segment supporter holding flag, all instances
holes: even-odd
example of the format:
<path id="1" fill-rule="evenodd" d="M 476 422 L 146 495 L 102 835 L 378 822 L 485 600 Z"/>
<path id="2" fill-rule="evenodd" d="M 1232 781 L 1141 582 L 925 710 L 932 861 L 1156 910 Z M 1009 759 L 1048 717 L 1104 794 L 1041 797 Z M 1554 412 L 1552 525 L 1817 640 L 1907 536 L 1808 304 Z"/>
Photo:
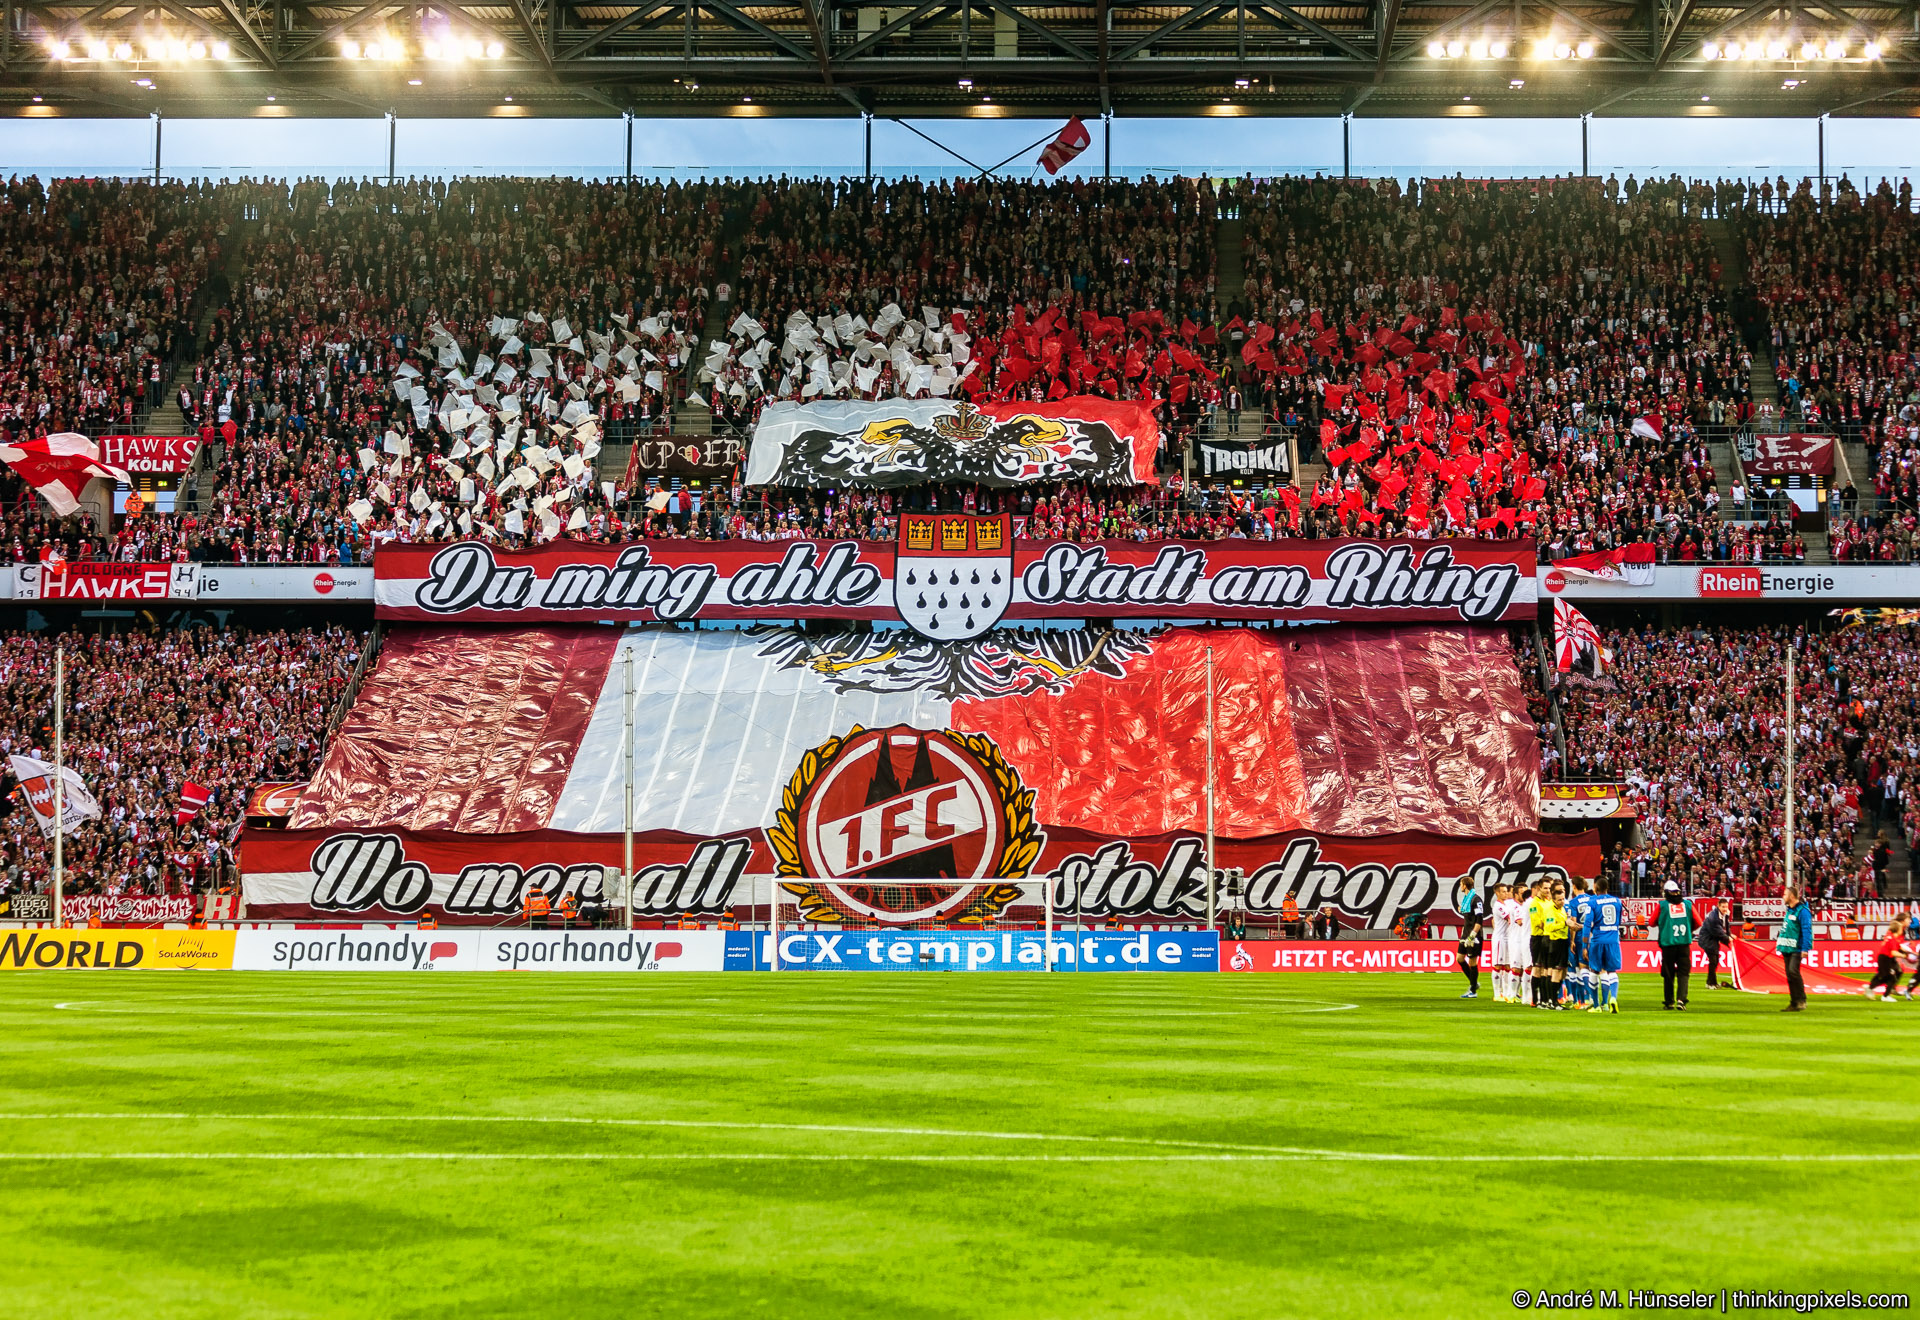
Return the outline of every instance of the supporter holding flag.
<path id="1" fill-rule="evenodd" d="M 97 444 L 79 433 L 65 432 L 0 445 L 0 458 L 46 499 L 56 515 L 64 518 L 80 511 L 78 497 L 92 479 L 106 478 L 130 485 L 132 480 L 126 471 L 103 464 Z"/>
<path id="2" fill-rule="evenodd" d="M 54 801 L 55 766 L 37 757 L 15 754 L 9 757 L 10 768 L 18 780 L 34 817 L 44 835 L 51 836 L 55 832 Z M 101 807 L 72 766 L 64 766 L 59 773 L 64 785 L 61 802 L 62 832 L 70 832 L 84 820 L 101 818 Z"/>
<path id="3" fill-rule="evenodd" d="M 1569 673 L 1584 659 L 1591 658 L 1596 677 L 1606 672 L 1613 663 L 1613 652 L 1602 644 L 1598 630 L 1588 618 L 1562 598 L 1554 603 L 1554 625 L 1556 668 L 1561 673 Z"/>
<path id="4" fill-rule="evenodd" d="M 195 818 L 209 801 L 211 794 L 207 787 L 188 780 L 182 787 L 180 803 L 175 814 L 177 824 L 184 825 Z"/>
<path id="5" fill-rule="evenodd" d="M 1091 141 L 1090 132 L 1079 117 L 1074 116 L 1039 156 L 1038 164 L 1051 176 L 1055 175 L 1089 146 Z"/>

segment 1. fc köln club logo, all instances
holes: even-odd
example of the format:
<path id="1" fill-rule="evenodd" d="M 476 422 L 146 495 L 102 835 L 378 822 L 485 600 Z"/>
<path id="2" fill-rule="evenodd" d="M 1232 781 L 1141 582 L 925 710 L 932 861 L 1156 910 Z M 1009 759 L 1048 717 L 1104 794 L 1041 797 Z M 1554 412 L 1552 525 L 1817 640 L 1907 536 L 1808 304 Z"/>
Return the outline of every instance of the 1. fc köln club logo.
<path id="1" fill-rule="evenodd" d="M 895 605 L 902 619 L 917 632 L 935 640 L 967 640 L 985 633 L 1001 619 L 1013 598 L 1013 550 L 1010 515 L 910 514 L 901 515 L 894 581 Z"/>
<path id="2" fill-rule="evenodd" d="M 971 925 L 991 920 L 1019 895 L 1018 886 L 997 882 L 1026 875 L 1045 840 L 1033 816 L 1033 797 L 990 740 L 982 736 L 895 726 L 876 730 L 855 729 L 806 753 L 790 781 L 767 838 L 779 861 L 779 874 L 803 880 L 783 886 L 799 898 L 803 916 L 812 921 L 905 924 L 943 919 Z"/>

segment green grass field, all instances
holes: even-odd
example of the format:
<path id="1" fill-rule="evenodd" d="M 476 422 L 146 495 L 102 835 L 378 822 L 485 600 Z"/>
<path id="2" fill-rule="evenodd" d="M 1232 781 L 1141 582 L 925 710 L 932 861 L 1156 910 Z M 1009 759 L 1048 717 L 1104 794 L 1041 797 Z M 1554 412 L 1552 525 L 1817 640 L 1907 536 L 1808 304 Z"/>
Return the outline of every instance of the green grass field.
<path id="1" fill-rule="evenodd" d="M 1758 1288 L 1920 1291 L 1914 1184 L 1920 1169 L 1920 1006 L 1821 1001 L 1785 1017 L 1780 1000 L 1696 989 L 1690 1014 L 1660 1012 L 1657 983 L 1629 976 L 1617 1018 L 1460 1002 L 1457 976 L 451 975 L 10 973 L 0 1005 L 0 1314 L 23 1317 L 620 1316 L 1510 1316 L 1515 1289 Z"/>

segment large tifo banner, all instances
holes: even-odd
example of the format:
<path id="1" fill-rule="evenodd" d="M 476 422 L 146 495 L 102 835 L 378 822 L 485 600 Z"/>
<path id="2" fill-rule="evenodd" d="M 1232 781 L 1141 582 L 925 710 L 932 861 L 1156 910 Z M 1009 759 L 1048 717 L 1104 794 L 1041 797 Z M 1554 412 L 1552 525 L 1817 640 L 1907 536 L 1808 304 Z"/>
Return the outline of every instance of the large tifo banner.
<path id="1" fill-rule="evenodd" d="M 1219 865 L 1246 869 L 1255 910 L 1331 902 L 1371 925 L 1432 906 L 1459 875 L 1598 872 L 1594 835 L 1537 835 L 1539 748 L 1509 644 L 1494 628 L 1002 632 L 963 642 L 933 642 L 910 633 L 816 634 L 770 627 L 739 631 L 575 627 L 395 629 L 284 831 L 249 833 L 241 847 L 249 911 L 268 919 L 419 913 L 490 924 L 513 919 L 527 886 L 594 899 L 619 861 L 626 800 L 624 696 L 630 675 L 638 719 L 632 782 L 637 909 L 647 916 L 745 911 L 748 879 L 777 879 L 782 901 L 806 921 L 979 924 L 1041 907 L 1050 875 L 1056 910 L 1129 920 L 1204 918 L 1209 660 L 1214 693 L 1215 822 Z"/>
<path id="2" fill-rule="evenodd" d="M 1099 618 L 1491 623 L 1532 618 L 1537 608 L 1534 550 L 1515 541 L 1363 541 L 1052 542 L 1012 538 L 1009 515 L 905 514 L 897 543 L 847 540 L 651 542 L 617 546 L 562 542 L 522 553 L 498 550 L 480 541 L 381 547 L 375 559 L 376 615 L 382 619 L 474 623 L 624 620 L 672 622 L 833 618 L 905 623 L 927 637 L 952 639 L 975 637 L 1001 622 Z"/>
<path id="3" fill-rule="evenodd" d="M 1005 487 L 1063 481 L 1135 485 L 1156 485 L 1155 460 L 1160 438 L 1159 426 L 1147 405 L 1093 397 L 1074 397 L 1046 403 L 974 403 L 945 399 L 803 403 L 775 402 L 764 409 L 754 429 L 747 467 L 748 485 L 906 487 L 932 483 Z"/>

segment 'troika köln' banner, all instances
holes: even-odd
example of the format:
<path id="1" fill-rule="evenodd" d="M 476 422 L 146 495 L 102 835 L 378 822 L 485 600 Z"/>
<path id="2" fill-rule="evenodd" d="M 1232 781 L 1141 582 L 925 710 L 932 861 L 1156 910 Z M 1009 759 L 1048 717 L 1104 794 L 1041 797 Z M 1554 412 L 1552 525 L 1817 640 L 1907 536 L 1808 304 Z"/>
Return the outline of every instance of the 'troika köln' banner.
<path id="1" fill-rule="evenodd" d="M 1042 482 L 1068 481 L 1129 485 L 1155 485 L 1160 429 L 1148 405 L 1094 397 L 1072 397 L 1048 403 L 975 403 L 948 399 L 769 404 L 756 423 L 748 459 L 747 484 L 816 487 L 910 487 L 931 483 L 1010 487 Z"/>
<path id="2" fill-rule="evenodd" d="M 1532 617 L 1537 607 L 1534 548 L 1518 541 L 1348 541 L 1062 542 L 1013 539 L 1008 515 L 905 514 L 898 543 L 849 540 L 643 542 L 620 546 L 565 542 L 516 553 L 479 542 L 382 546 L 375 558 L 376 615 L 382 619 L 466 623 L 838 619 L 901 621 L 928 638 L 964 641 L 1007 621 L 1096 618 L 1174 618 L 1253 622 L 1304 619 L 1400 623 L 1489 623 Z"/>

